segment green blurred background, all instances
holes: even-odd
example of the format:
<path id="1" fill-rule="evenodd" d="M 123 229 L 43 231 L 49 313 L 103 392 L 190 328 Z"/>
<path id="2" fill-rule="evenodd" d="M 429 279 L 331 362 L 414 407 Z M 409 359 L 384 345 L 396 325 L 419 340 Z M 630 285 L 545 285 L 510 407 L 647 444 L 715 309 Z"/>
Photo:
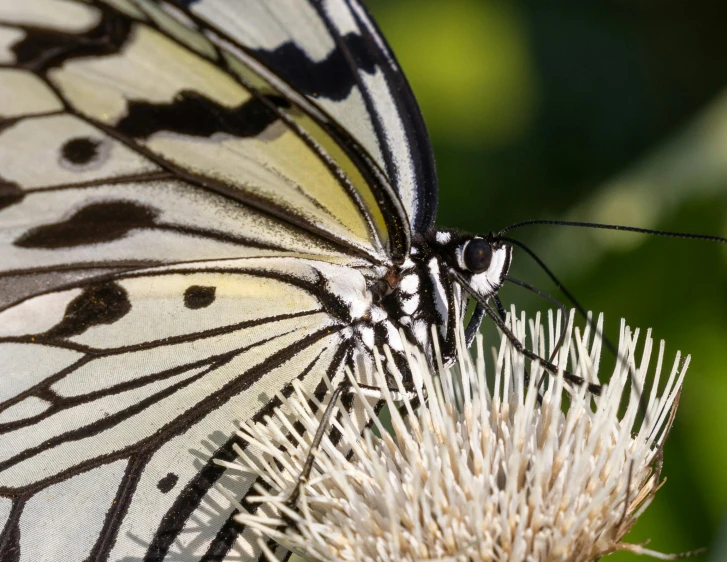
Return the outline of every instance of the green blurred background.
<path id="1" fill-rule="evenodd" d="M 727 236 L 727 2 L 690 0 L 572 1 L 368 0 L 370 7 L 405 71 L 422 108 L 434 144 L 440 183 L 439 224 L 484 233 L 524 219 L 560 217 Z M 668 481 L 628 539 L 636 543 L 651 537 L 650 548 L 674 553 L 709 545 L 712 551 L 696 560 L 726 561 L 727 522 L 727 254 L 718 244 L 550 227 L 531 227 L 517 232 L 517 237 L 531 245 L 590 310 L 605 312 L 608 331 L 612 336 L 622 316 L 633 326 L 653 327 L 656 339 L 665 338 L 671 357 L 678 348 L 693 356 L 674 430 L 666 445 L 664 474 Z M 557 295 L 556 288 L 524 256 L 516 254 L 513 274 Z M 517 289 L 504 290 L 503 299 L 533 311 L 547 307 Z M 619 552 L 609 561 L 636 560 L 636 556 Z"/>
<path id="2" fill-rule="evenodd" d="M 440 182 L 439 225 L 485 233 L 525 219 L 552 218 L 617 223 L 644 227 L 727 236 L 727 3 L 723 0 L 530 0 L 364 0 L 393 48 L 420 103 L 434 146 Z M 666 446 L 664 472 L 667 482 L 628 538 L 631 543 L 651 539 L 650 549 L 674 553 L 709 546 L 710 552 L 695 561 L 727 562 L 727 249 L 718 244 L 552 227 L 532 227 L 517 231 L 517 238 L 531 245 L 588 309 L 606 313 L 607 332 L 612 338 L 622 317 L 633 327 L 654 328 L 655 339 L 665 339 L 671 359 L 677 349 L 693 355 L 676 422 Z M 520 253 L 516 254 L 512 274 L 560 297 L 553 284 Z M 547 307 L 520 290 L 505 288 L 502 297 L 533 312 Z M 618 553 L 606 558 L 613 562 L 638 560 L 634 554 Z"/>

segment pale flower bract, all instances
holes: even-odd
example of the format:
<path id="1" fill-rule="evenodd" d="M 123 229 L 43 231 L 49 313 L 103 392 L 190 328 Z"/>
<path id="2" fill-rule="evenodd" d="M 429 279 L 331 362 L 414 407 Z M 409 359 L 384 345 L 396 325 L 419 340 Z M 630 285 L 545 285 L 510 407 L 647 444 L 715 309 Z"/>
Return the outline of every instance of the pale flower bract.
<path id="1" fill-rule="evenodd" d="M 367 429 L 362 436 L 343 410 L 333 425 L 343 436 L 335 446 L 326 435 L 318 451 L 310 478 L 303 486 L 294 511 L 284 503 L 297 482 L 324 405 L 299 390 L 285 402 L 289 413 L 277 412 L 277 423 L 242 425 L 239 435 L 257 451 L 254 455 L 238 447 L 239 461 L 225 464 L 260 475 L 270 490 L 259 489 L 257 513 L 240 513 L 238 520 L 261 531 L 283 546 L 311 560 L 332 561 L 593 561 L 617 549 L 667 557 L 621 540 L 658 491 L 664 441 L 672 424 L 689 358 L 676 357 L 670 369 L 664 369 L 664 342 L 659 345 L 654 362 L 651 332 L 639 343 L 639 334 L 621 323 L 617 363 L 598 397 L 566 383 L 562 376 L 552 377 L 518 353 L 505 337 L 487 370 L 481 337 L 477 340 L 475 358 L 463 347 L 453 367 L 431 369 L 426 359 L 414 349 L 407 350 L 415 392 L 407 394 L 397 372 L 398 392 L 389 393 L 380 360 L 376 377 L 393 418 L 391 434 L 373 416 L 380 438 Z M 572 318 L 555 364 L 591 382 L 598 382 L 603 317 L 593 326 L 573 330 Z M 547 335 L 539 320 L 511 319 L 514 333 L 542 356 L 554 347 L 561 329 L 549 315 Z M 306 429 L 297 439 L 288 439 L 297 421 Z M 261 540 L 269 559 L 275 557 L 265 538 Z"/>

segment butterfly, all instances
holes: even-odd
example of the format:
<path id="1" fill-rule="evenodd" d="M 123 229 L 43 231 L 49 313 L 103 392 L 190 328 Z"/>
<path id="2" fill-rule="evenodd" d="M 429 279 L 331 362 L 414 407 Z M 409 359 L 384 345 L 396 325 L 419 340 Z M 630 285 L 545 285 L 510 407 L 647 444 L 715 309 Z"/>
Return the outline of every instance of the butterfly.
<path id="1" fill-rule="evenodd" d="M 375 349 L 385 344 L 400 355 L 403 337 L 430 353 L 435 345 L 451 360 L 469 298 L 481 304 L 467 326 L 468 338 L 478 330 L 484 306 L 504 282 L 512 257 L 511 247 L 492 237 L 465 234 L 435 227 L 438 189 L 430 143 L 416 101 L 393 55 L 364 7 L 356 0 L 97 0 L 29 0 L 0 3 L 0 458 L 0 557 L 4 562 L 48 560 L 256 560 L 261 556 L 253 532 L 232 521 L 233 509 L 215 488 L 216 483 L 248 491 L 255 481 L 228 472 L 213 460 L 232 460 L 233 423 L 267 416 L 298 379 L 307 388 L 325 392 L 324 376 L 341 381 L 347 366 L 364 382 Z"/>

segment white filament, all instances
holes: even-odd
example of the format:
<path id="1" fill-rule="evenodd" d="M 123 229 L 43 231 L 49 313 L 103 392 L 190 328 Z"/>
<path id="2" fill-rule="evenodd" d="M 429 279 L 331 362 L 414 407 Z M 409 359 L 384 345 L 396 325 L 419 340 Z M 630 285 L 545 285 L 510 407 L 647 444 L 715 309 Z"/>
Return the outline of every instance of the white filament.
<path id="1" fill-rule="evenodd" d="M 514 562 L 591 561 L 619 548 L 649 555 L 651 551 L 620 542 L 658 490 L 662 447 L 673 419 L 689 358 L 682 362 L 678 353 L 665 383 L 661 379 L 665 343 L 659 344 L 653 376 L 648 376 L 654 346 L 649 330 L 637 354 L 638 333 L 621 322 L 617 363 L 599 397 L 547 374 L 537 363 L 527 360 L 503 337 L 491 377 L 486 374 L 482 339 L 478 337 L 474 359 L 461 344 L 456 365 L 433 372 L 418 350 L 406 347 L 415 392 L 408 392 L 398 371 L 390 372 L 398 387 L 389 392 L 381 360 L 375 376 L 392 416 L 393 436 L 374 418 L 381 438 L 360 430 L 344 411 L 332 424 L 344 436 L 336 446 L 326 436 L 317 452 L 313 470 L 293 510 L 284 503 L 297 482 L 324 406 L 296 386 L 296 393 L 275 416 L 276 423 L 242 425 L 239 435 L 264 453 L 253 458 L 239 448 L 240 460 L 227 465 L 258 474 L 270 488 L 252 500 L 266 503 L 265 515 L 241 513 L 236 518 L 312 561 L 375 561 L 470 560 Z M 593 383 L 598 380 L 603 319 L 601 315 L 594 329 L 574 330 L 571 314 L 566 341 L 553 363 Z M 538 316 L 532 321 L 511 316 L 511 326 L 520 341 L 526 341 L 526 325 L 529 332 L 528 346 L 542 356 L 552 351 L 560 331 L 560 318 L 549 317 L 547 342 Z M 371 406 L 353 380 L 354 391 L 372 415 Z M 648 396 L 646 414 L 638 409 L 642 396 Z M 301 437 L 292 426 L 300 421 L 306 429 Z M 546 382 L 539 397 L 536 385 L 543 376 Z M 409 400 L 416 395 L 424 406 L 418 408 Z M 266 557 L 275 560 L 272 550 L 265 548 Z"/>

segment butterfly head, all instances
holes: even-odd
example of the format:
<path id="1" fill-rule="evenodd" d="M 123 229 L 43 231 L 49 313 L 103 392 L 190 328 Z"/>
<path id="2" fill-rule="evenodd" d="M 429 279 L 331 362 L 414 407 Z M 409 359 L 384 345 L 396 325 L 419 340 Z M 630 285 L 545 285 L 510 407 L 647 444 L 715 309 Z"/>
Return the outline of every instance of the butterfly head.
<path id="1" fill-rule="evenodd" d="M 512 247 L 498 240 L 492 235 L 483 236 L 444 230 L 438 230 L 430 243 L 437 254 L 443 258 L 454 278 L 459 282 L 466 285 L 467 290 L 486 300 L 497 292 L 504 282 L 510 266 L 512 255 Z"/>

